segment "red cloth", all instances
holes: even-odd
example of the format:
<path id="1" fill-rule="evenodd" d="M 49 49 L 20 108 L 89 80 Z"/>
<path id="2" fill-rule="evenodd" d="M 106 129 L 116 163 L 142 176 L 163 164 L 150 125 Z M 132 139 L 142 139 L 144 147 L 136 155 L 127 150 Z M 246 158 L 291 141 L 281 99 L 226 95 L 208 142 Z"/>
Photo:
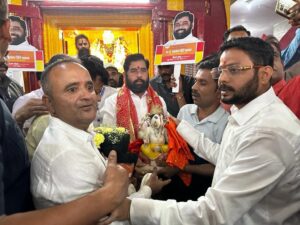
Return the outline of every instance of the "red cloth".
<path id="1" fill-rule="evenodd" d="M 128 148 L 129 152 L 139 154 L 140 152 L 141 145 L 143 144 L 143 140 L 141 139 L 136 139 L 136 140 L 130 143 Z"/>
<path id="2" fill-rule="evenodd" d="M 169 118 L 169 120 L 167 124 L 166 122 L 165 128 L 167 129 L 168 139 L 168 147 L 169 149 L 166 161 L 168 165 L 177 167 L 181 169 L 185 169 L 184 168 L 188 163 L 189 165 L 189 160 L 194 160 L 194 156 L 192 155 L 188 146 L 184 139 L 182 138 L 176 130 L 176 125 L 172 118 Z M 180 172 L 179 176 L 185 184 L 186 186 L 190 185 L 191 181 L 191 174 L 183 172 Z"/>
<path id="3" fill-rule="evenodd" d="M 130 90 L 125 86 L 127 85 L 123 85 L 123 86 L 119 91 L 117 96 L 116 109 L 117 109 L 116 116 L 117 121 L 116 122 L 118 127 L 125 127 L 129 132 L 131 141 L 135 141 L 138 137 L 138 129 L 139 125 L 137 113 L 135 106 L 131 97 Z M 162 107 L 162 104 L 157 93 L 153 90 L 151 86 L 149 85 L 146 96 L 147 100 L 148 112 L 150 112 L 152 107 L 153 106 L 158 105 Z"/>
<path id="4" fill-rule="evenodd" d="M 293 113 L 300 119 L 300 75 L 296 76 L 292 79 L 287 82 L 283 80 L 276 83 L 273 87 L 276 94 L 285 104 L 286 106 L 290 108 Z"/>
<path id="5" fill-rule="evenodd" d="M 275 84 L 273 86 L 274 91 L 277 96 L 278 96 L 278 95 L 283 88 L 286 84 L 286 81 L 282 79 L 283 80 L 281 80 Z"/>

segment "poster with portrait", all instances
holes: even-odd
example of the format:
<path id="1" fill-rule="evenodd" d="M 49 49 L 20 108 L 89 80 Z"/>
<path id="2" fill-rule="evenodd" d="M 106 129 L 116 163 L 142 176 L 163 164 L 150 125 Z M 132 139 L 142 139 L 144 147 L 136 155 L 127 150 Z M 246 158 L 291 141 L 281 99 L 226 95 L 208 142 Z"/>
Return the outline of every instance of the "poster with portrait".
<path id="1" fill-rule="evenodd" d="M 181 65 L 185 63 L 185 69 L 191 66 L 191 75 L 193 75 L 195 67 L 194 65 L 202 60 L 203 56 L 205 42 L 192 35 L 192 33 L 194 26 L 194 14 L 189 11 L 182 11 L 176 15 L 173 21 L 173 38 L 175 39 L 169 41 L 163 45 L 156 46 L 154 62 L 155 65 L 174 65 L 174 71 L 173 76 L 175 77 L 177 86 L 171 90 L 176 93 L 179 89 L 179 80 L 181 69 Z"/>
<path id="2" fill-rule="evenodd" d="M 169 41 L 163 45 L 156 46 L 155 59 L 155 65 L 183 64 L 191 64 L 198 63 L 202 59 L 203 55 L 204 45 L 204 41 L 201 40 L 194 36 L 193 36 L 192 32 L 194 27 L 194 14 L 189 11 L 182 11 L 176 15 L 173 21 L 173 38 L 175 39 Z"/>
<path id="3" fill-rule="evenodd" d="M 9 16 L 10 22 L 10 28 L 11 42 L 8 48 L 8 65 L 11 70 L 18 71 L 43 71 L 44 67 L 43 51 L 39 50 L 28 42 L 27 38 L 28 34 L 27 24 L 26 24 L 25 20 L 18 16 L 11 15 Z"/>

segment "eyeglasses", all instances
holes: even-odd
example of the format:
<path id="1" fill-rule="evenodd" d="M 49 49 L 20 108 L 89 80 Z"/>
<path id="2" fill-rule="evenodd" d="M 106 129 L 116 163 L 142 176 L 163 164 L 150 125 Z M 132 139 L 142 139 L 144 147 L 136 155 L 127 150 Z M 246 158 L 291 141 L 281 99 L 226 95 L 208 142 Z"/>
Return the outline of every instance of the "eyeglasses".
<path id="1" fill-rule="evenodd" d="M 263 66 L 258 65 L 246 66 L 234 65 L 230 65 L 225 68 L 219 67 L 214 68 L 211 70 L 211 74 L 213 79 L 219 79 L 220 76 L 225 70 L 229 75 L 234 76 L 240 74 L 241 72 L 256 68 L 260 68 Z"/>

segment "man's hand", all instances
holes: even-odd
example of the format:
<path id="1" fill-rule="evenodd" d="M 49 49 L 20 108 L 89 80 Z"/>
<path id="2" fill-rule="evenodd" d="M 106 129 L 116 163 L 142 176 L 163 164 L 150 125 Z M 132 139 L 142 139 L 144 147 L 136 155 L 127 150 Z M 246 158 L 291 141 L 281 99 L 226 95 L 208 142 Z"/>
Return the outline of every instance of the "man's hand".
<path id="1" fill-rule="evenodd" d="M 154 168 L 154 169 L 149 179 L 146 183 L 146 185 L 147 185 L 151 188 L 152 192 L 152 196 L 153 195 L 161 191 L 162 188 L 171 182 L 171 180 L 170 179 L 166 180 L 161 180 L 163 179 L 158 178 L 157 173 L 157 168 Z"/>
<path id="2" fill-rule="evenodd" d="M 116 198 L 117 205 L 121 203 L 128 194 L 128 189 L 129 181 L 128 172 L 122 166 L 118 165 L 117 164 L 117 155 L 116 151 L 112 150 L 109 155 L 108 158 L 107 167 L 104 176 L 104 187 L 108 187 L 109 185 L 109 191 L 110 189 L 112 195 L 117 197 Z"/>
<path id="3" fill-rule="evenodd" d="M 177 83 L 175 78 L 174 75 L 172 75 L 170 81 L 170 85 L 173 89 L 173 87 L 177 87 Z M 183 92 L 182 88 L 183 90 L 183 86 L 181 76 L 183 75 L 180 75 L 179 78 L 179 83 L 178 81 L 179 85 L 179 89 L 178 93 L 182 93 Z"/>
<path id="4" fill-rule="evenodd" d="M 288 10 L 289 15 L 291 15 L 291 17 L 289 21 L 289 23 L 293 26 L 295 26 L 300 27 L 300 2 L 299 0 L 295 1 L 298 3 Z"/>
<path id="5" fill-rule="evenodd" d="M 161 175 L 166 178 L 170 178 L 177 174 L 180 170 L 179 168 L 175 167 L 165 166 L 167 167 L 163 167 L 158 170 L 157 174 L 160 175 Z"/>
<path id="6" fill-rule="evenodd" d="M 16 111 L 14 118 L 19 125 L 23 125 L 23 124 L 25 121 L 33 116 L 37 116 L 50 113 L 49 112 L 48 109 L 44 104 L 42 100 L 43 99 L 39 99 L 33 98 L 34 99 L 30 99 L 26 104 Z"/>
<path id="7" fill-rule="evenodd" d="M 119 221 L 130 220 L 130 212 L 131 200 L 130 200 L 126 198 L 121 204 L 121 205 L 112 212 L 109 217 L 105 217 L 105 218 L 99 221 L 101 222 L 97 224 L 99 225 L 107 225 L 115 221 Z"/>
<path id="8" fill-rule="evenodd" d="M 176 125 L 177 127 L 181 121 L 182 120 L 177 119 L 177 118 L 170 115 L 168 116 L 171 117 L 175 123 Z"/>

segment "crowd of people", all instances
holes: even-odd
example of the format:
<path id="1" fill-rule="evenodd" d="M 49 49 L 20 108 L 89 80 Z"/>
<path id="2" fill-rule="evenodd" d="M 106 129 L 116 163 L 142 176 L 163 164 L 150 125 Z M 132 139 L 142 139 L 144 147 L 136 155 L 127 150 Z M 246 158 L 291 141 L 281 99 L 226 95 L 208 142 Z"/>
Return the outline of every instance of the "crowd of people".
<path id="1" fill-rule="evenodd" d="M 124 64 L 124 73 L 120 74 L 113 65 L 104 66 L 102 60 L 90 54 L 90 43 L 86 35 L 79 35 L 74 39 L 78 53 L 75 58 L 64 54 L 54 55 L 45 66 L 45 70 L 39 76 L 40 88 L 24 95 L 21 87 L 6 75 L 7 68 L 6 57 L 9 43 L 16 38 L 11 36 L 7 0 L 0 0 L 0 168 L 0 224 L 43 224 L 47 225 L 56 224 L 76 225 L 93 224 L 180 224 L 243 224 L 247 225 L 262 224 L 277 224 L 296 225 L 300 223 L 300 77 L 294 74 L 287 81 L 284 70 L 298 62 L 294 48 L 281 49 L 279 42 L 272 34 L 263 38 L 251 37 L 250 31 L 240 25 L 226 31 L 217 52 L 206 57 L 197 65 L 196 76 L 180 75 L 179 82 L 174 82 L 174 65 L 159 65 L 157 77 L 150 79 L 148 60 L 140 53 L 127 55 Z M 93 128 L 102 125 L 126 128 L 130 135 L 130 143 L 140 142 L 139 130 L 145 116 L 155 108 L 159 107 L 164 118 L 171 118 L 175 123 L 176 131 L 188 145 L 192 159 L 182 168 L 166 165 L 150 170 L 142 152 L 135 153 L 139 156 L 134 165 L 134 172 L 140 185 L 136 185 L 126 169 L 117 163 L 118 154 L 113 149 L 107 157 L 103 156 L 95 144 Z M 192 14 L 185 12 L 174 18 L 175 39 L 183 39 L 189 36 L 194 25 Z M 290 22 L 292 26 L 300 26 L 300 2 L 290 9 Z M 182 178 L 183 173 L 191 178 L 187 186 Z M 291 44 L 297 45 L 297 34 Z M 178 84 L 178 92 L 171 91 Z M 190 36 L 194 41 L 199 39 Z"/>

